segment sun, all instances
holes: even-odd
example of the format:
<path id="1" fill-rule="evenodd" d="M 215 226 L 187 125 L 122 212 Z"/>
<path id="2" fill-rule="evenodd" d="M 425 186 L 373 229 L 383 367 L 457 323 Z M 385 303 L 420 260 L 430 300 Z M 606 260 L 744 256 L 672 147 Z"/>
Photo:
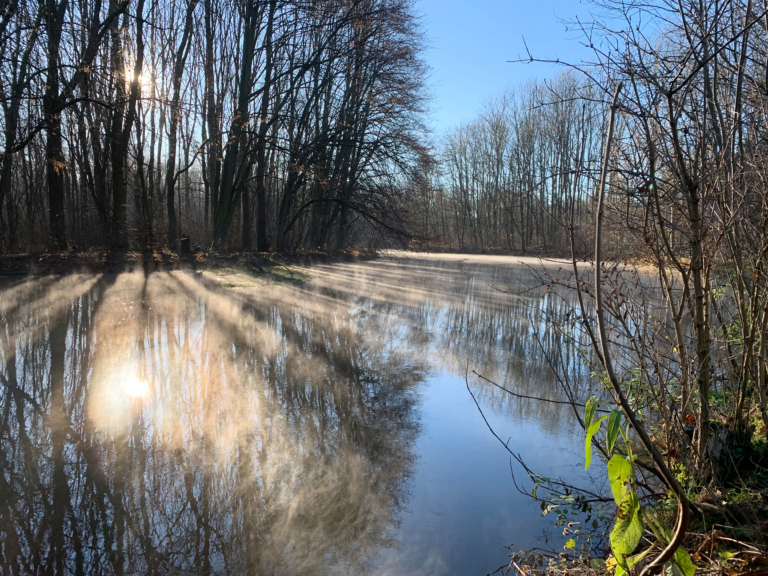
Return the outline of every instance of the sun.
<path id="1" fill-rule="evenodd" d="M 148 67 L 143 67 L 142 72 L 139 76 L 138 79 L 139 88 L 140 92 L 145 93 L 149 92 L 152 88 L 153 82 L 151 71 L 146 68 Z M 130 90 L 130 85 L 133 80 L 136 79 L 134 69 L 128 68 L 125 72 L 125 77 L 126 87 Z"/>

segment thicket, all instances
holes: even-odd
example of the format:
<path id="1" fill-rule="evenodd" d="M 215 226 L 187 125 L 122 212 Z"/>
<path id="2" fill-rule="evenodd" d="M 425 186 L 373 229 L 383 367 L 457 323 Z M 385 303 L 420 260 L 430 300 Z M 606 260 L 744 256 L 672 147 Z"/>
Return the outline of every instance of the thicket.
<path id="1" fill-rule="evenodd" d="M 585 431 L 586 466 L 599 451 L 611 494 L 606 496 L 576 488 L 570 480 L 543 478 L 529 470 L 544 512 L 557 512 L 557 522 L 569 536 L 563 556 L 588 570 L 603 570 L 606 564 L 588 556 L 602 550 L 616 574 L 636 572 L 692 575 L 695 569 L 724 573 L 765 574 L 768 527 L 768 223 L 767 151 L 768 137 L 768 4 L 733 0 L 710 3 L 660 0 L 648 3 L 603 2 L 601 20 L 582 28 L 595 57 L 593 64 L 573 66 L 589 80 L 585 99 L 600 98 L 607 112 L 599 177 L 594 181 L 591 223 L 580 217 L 573 202 L 568 216 L 558 218 L 573 247 L 573 261 L 555 274 L 547 267 L 537 271 L 543 286 L 569 303 L 566 312 L 545 320 L 582 354 L 603 391 L 588 400 L 575 397 L 566 366 L 556 358 L 550 359 Z M 610 235 L 626 239 L 625 259 L 605 262 Z M 593 243 L 586 263 L 577 259 L 576 240 L 586 232 Z M 585 513 L 609 520 L 607 533 L 583 523 Z"/>

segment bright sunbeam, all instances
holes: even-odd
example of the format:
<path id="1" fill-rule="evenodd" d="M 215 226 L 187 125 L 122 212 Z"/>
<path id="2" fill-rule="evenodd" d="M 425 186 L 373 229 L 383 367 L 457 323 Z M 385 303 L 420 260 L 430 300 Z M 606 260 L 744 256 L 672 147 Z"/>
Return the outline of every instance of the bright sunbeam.
<path id="1" fill-rule="evenodd" d="M 126 394 L 134 398 L 142 398 L 147 395 L 149 388 L 147 382 L 131 375 L 126 381 L 123 386 L 123 388 Z"/>
<path id="2" fill-rule="evenodd" d="M 153 83 L 151 72 L 145 67 L 142 71 L 138 78 L 139 90 L 145 94 L 151 90 Z M 126 69 L 125 76 L 126 87 L 129 88 L 131 83 L 135 79 L 135 73 L 133 69 Z"/>

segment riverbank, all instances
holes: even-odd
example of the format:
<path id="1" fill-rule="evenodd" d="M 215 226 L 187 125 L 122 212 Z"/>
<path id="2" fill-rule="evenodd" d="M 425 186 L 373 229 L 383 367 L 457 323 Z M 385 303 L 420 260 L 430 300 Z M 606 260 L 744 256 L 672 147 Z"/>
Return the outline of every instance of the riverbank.
<path id="1" fill-rule="evenodd" d="M 566 248 L 557 249 L 540 246 L 535 246 L 529 247 L 525 250 L 502 248 L 504 247 L 490 247 L 483 249 L 456 249 L 440 245 L 431 245 L 421 246 L 412 244 L 407 248 L 407 252 L 444 255 L 460 254 L 471 255 L 501 256 L 535 258 L 564 258 L 571 259 L 571 254 L 570 249 Z"/>
<path id="2" fill-rule="evenodd" d="M 270 253 L 250 251 L 198 251 L 187 254 L 179 254 L 165 250 L 148 253 L 129 251 L 99 250 L 79 251 L 71 250 L 67 252 L 0 254 L 0 276 L 41 275 L 58 275 L 72 273 L 92 272 L 113 273 L 143 270 L 150 272 L 180 270 L 190 270 L 200 275 L 219 277 L 224 275 L 245 274 L 255 280 L 301 283 L 309 276 L 297 268 L 320 264 L 371 260 L 378 257 L 378 253 L 353 250 L 329 252 L 322 251 Z"/>

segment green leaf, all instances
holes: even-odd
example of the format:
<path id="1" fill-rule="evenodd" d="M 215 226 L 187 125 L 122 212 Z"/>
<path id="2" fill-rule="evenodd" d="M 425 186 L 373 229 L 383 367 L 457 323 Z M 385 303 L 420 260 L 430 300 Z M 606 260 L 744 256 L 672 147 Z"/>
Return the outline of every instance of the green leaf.
<path id="1" fill-rule="evenodd" d="M 592 558 L 590 561 L 590 567 L 596 570 L 601 570 L 605 568 L 606 566 L 606 561 L 600 558 Z"/>
<path id="2" fill-rule="evenodd" d="M 566 542 L 564 546 L 564 549 L 568 550 L 569 549 L 575 548 L 576 544 L 574 539 L 570 537 Z"/>
<path id="3" fill-rule="evenodd" d="M 631 477 L 632 471 L 630 462 L 627 458 L 616 453 L 609 461 L 607 466 L 610 485 L 616 504 L 620 506 L 625 496 L 627 489 L 627 484 Z"/>
<path id="4" fill-rule="evenodd" d="M 592 450 L 592 443 L 591 445 L 592 438 L 598 431 L 603 420 L 605 420 L 608 416 L 602 416 L 588 427 L 586 434 L 585 441 L 585 470 L 589 468 L 591 462 Z"/>
<path id="5" fill-rule="evenodd" d="M 595 397 L 591 397 L 587 402 L 585 412 L 585 430 L 588 430 L 592 423 L 594 416 L 598 403 L 598 401 Z"/>
<path id="6" fill-rule="evenodd" d="M 618 409 L 613 409 L 610 414 L 607 425 L 606 438 L 606 445 L 608 454 L 611 454 L 613 450 L 620 431 L 622 412 Z"/>
<path id="7" fill-rule="evenodd" d="M 532 497 L 535 498 L 536 498 L 537 494 L 537 489 L 535 486 L 532 490 Z"/>
<path id="8" fill-rule="evenodd" d="M 683 547 L 678 547 L 675 553 L 675 560 L 678 565 L 685 576 L 694 576 L 696 570 L 696 566 L 693 563 L 687 551 Z"/>
<path id="9" fill-rule="evenodd" d="M 627 569 L 623 558 L 633 552 L 639 543 L 643 532 L 643 527 L 640 515 L 640 508 L 639 501 L 636 496 L 632 491 L 628 491 L 621 503 L 619 507 L 618 514 L 615 524 L 610 534 L 610 540 L 611 548 L 620 565 L 624 565 L 626 570 Z"/>
<path id="10" fill-rule="evenodd" d="M 634 564 L 637 562 L 636 557 L 631 557 L 626 559 L 626 570 L 619 562 L 617 565 L 613 576 L 623 576 L 629 572 Z"/>
<path id="11" fill-rule="evenodd" d="M 614 576 L 622 576 L 628 572 L 632 567 L 643 559 L 652 550 L 653 546 L 652 546 L 641 553 L 632 557 L 626 558 L 626 570 L 620 565 L 622 564 L 617 564 Z"/>
<path id="12" fill-rule="evenodd" d="M 663 573 L 664 576 L 684 576 L 683 572 L 682 572 L 675 562 L 669 562 L 665 563 Z"/>

